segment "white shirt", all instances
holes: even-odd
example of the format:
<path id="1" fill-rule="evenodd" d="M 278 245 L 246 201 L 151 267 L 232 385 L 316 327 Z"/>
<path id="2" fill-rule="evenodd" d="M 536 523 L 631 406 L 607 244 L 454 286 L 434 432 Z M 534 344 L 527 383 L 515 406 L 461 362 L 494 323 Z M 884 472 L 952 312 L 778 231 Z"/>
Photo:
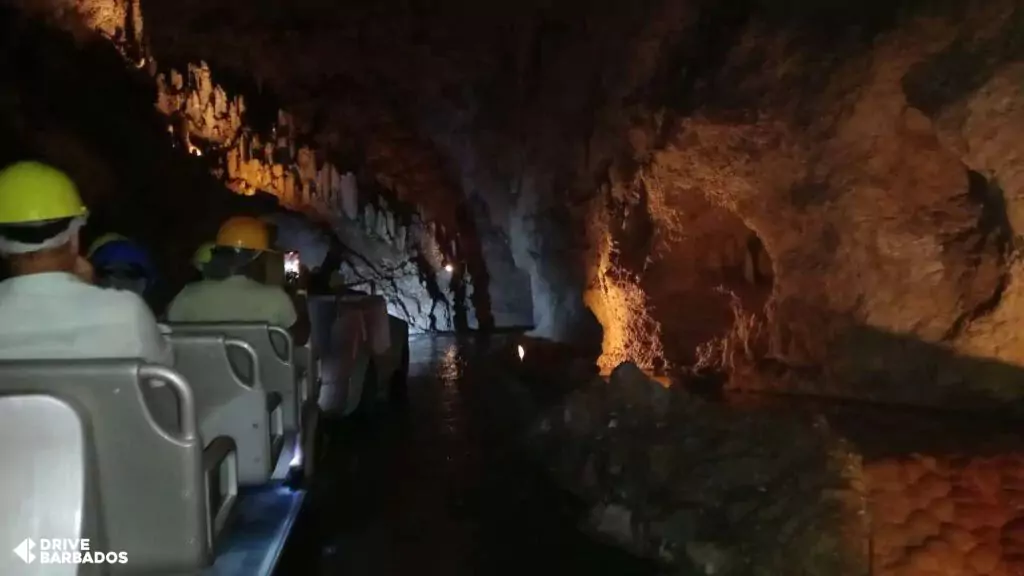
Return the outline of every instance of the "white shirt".
<path id="1" fill-rule="evenodd" d="M 168 308 L 167 317 L 170 322 L 262 322 L 288 329 L 296 323 L 298 316 L 291 298 L 282 288 L 263 284 L 244 276 L 236 275 L 222 280 L 204 280 L 187 285 L 174 299 Z"/>
<path id="2" fill-rule="evenodd" d="M 155 318 L 143 300 L 133 292 L 101 288 L 84 283 L 72 274 L 55 272 L 13 277 L 0 283 L 0 360 L 38 359 L 122 359 L 135 358 L 173 367 L 173 355 L 169 343 L 162 335 Z"/>

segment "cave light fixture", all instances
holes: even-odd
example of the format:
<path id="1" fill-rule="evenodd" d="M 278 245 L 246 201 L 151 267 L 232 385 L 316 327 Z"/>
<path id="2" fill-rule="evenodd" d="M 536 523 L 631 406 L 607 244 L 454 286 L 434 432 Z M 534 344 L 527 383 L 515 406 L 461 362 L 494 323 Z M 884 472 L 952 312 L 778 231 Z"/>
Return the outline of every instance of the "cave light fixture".
<path id="1" fill-rule="evenodd" d="M 521 362 L 524 359 L 525 355 L 525 351 L 524 347 L 520 344 L 521 345 L 517 345 L 517 350 L 518 356 Z"/>
<path id="2" fill-rule="evenodd" d="M 444 265 L 444 270 L 449 273 L 452 273 L 454 270 L 454 266 L 450 263 L 448 263 Z"/>

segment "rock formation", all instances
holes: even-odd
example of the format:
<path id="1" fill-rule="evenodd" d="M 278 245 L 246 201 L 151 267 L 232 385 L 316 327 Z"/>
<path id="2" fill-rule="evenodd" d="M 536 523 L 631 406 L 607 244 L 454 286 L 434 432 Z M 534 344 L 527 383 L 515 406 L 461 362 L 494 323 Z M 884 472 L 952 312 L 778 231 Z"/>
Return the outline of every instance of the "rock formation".
<path id="1" fill-rule="evenodd" d="M 740 329 L 757 332 L 763 341 L 742 344 L 743 355 L 791 376 L 785 385 L 827 394 L 950 405 L 967 396 L 1015 397 L 1021 388 L 1013 371 L 992 370 L 961 355 L 1015 365 L 1022 353 L 1015 334 L 1017 279 L 1015 228 L 1020 226 L 1014 126 L 1019 122 L 1018 6 L 1008 1 L 852 8 L 842 4 L 739 3 L 728 7 L 697 0 L 669 0 L 614 8 L 507 4 L 499 8 L 446 5 L 429 14 L 403 4 L 329 10 L 312 1 L 294 3 L 286 13 L 261 4 L 224 18 L 214 2 L 46 1 L 20 3 L 78 32 L 91 29 L 121 47 L 127 58 L 156 75 L 161 110 L 180 117 L 196 148 L 219 147 L 226 181 L 237 191 L 268 190 L 288 204 L 352 217 L 353 199 L 339 192 L 348 171 L 373 192 L 359 200 L 363 228 L 392 246 L 408 222 L 397 215 L 420 214 L 433 233 L 404 232 L 426 262 L 410 265 L 425 285 L 412 300 L 450 300 L 442 327 L 469 322 L 536 325 L 538 335 L 590 343 L 603 327 L 603 368 L 629 358 L 654 371 L 721 362 L 722 340 Z M 236 94 L 245 90 L 278 102 L 264 132 Z M 447 296 L 437 267 L 449 259 L 462 263 Z M 192 62 L 174 74 L 163 62 Z M 736 385 L 766 386 L 756 377 Z"/>

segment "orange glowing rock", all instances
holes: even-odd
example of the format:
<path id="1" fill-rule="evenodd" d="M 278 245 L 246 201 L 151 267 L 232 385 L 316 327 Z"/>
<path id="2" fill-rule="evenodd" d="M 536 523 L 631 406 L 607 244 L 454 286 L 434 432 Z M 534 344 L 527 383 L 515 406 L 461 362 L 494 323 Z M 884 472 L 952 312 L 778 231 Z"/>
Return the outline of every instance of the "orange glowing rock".
<path id="1" fill-rule="evenodd" d="M 892 555 L 898 558 L 902 555 L 909 539 L 906 529 L 902 524 L 884 524 L 880 525 L 876 525 L 873 530 L 873 542 L 877 553 L 888 556 Z"/>
<path id="2" fill-rule="evenodd" d="M 972 488 L 964 486 L 960 483 L 955 483 L 947 497 L 947 499 L 957 503 L 974 503 L 979 499 L 979 495 L 977 491 Z"/>
<path id="3" fill-rule="evenodd" d="M 925 458 L 915 454 L 915 457 L 903 463 L 903 468 L 902 479 L 908 484 L 912 484 L 918 482 L 924 475 L 932 474 L 935 468 L 935 462 L 934 458 Z"/>
<path id="4" fill-rule="evenodd" d="M 944 524 L 940 533 L 940 537 L 947 542 L 956 550 L 962 553 L 966 552 L 974 548 L 978 542 L 977 538 L 969 531 L 961 527 L 951 524 Z"/>
<path id="5" fill-rule="evenodd" d="M 906 527 L 908 533 L 914 543 L 922 543 L 932 536 L 938 535 L 941 530 L 941 524 L 936 518 L 926 511 L 920 510 L 916 510 L 910 514 L 907 520 Z"/>
<path id="6" fill-rule="evenodd" d="M 1001 561 L 1001 552 L 997 544 L 991 543 L 984 543 L 971 550 L 967 555 L 966 560 L 966 564 L 972 568 L 977 574 L 990 574 Z"/>
<path id="7" fill-rule="evenodd" d="M 927 502 L 946 498 L 950 493 L 952 486 L 949 480 L 931 472 L 926 472 L 915 484 L 912 490 L 922 501 Z"/>
<path id="8" fill-rule="evenodd" d="M 886 460 L 864 465 L 864 473 L 869 487 L 871 491 L 887 491 L 898 492 L 903 490 L 906 486 L 903 476 L 903 472 L 901 464 L 894 460 Z"/>
<path id="9" fill-rule="evenodd" d="M 965 502 L 956 504 L 956 513 L 957 523 L 969 529 L 999 528 L 1003 526 L 1008 519 L 1008 512 L 1003 507 L 980 502 L 974 503 L 968 503 Z"/>
<path id="10" fill-rule="evenodd" d="M 955 522 L 955 503 L 947 499 L 942 499 L 940 500 L 933 501 L 929 507 L 929 511 L 940 521 L 945 524 Z"/>
<path id="11" fill-rule="evenodd" d="M 999 468 L 989 462 L 978 461 L 971 463 L 963 473 L 963 477 L 964 481 L 972 486 L 982 495 L 986 498 L 991 500 L 997 498 L 1002 488 L 1002 482 Z"/>
<path id="12" fill-rule="evenodd" d="M 904 494 L 899 492 L 882 492 L 872 499 L 872 504 L 873 516 L 878 522 L 898 524 L 904 523 L 913 509 L 913 506 Z"/>

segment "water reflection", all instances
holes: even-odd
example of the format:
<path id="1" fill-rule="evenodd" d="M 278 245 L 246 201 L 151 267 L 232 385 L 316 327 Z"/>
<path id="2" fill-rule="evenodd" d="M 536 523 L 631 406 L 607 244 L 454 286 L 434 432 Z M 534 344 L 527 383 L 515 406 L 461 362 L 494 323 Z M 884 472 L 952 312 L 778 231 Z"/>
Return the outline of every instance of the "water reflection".
<path id="1" fill-rule="evenodd" d="M 456 387 L 458 381 L 462 376 L 462 368 L 463 360 L 460 354 L 460 347 L 455 343 L 451 343 L 447 348 L 441 357 L 437 369 L 437 377 L 446 388 Z"/>

